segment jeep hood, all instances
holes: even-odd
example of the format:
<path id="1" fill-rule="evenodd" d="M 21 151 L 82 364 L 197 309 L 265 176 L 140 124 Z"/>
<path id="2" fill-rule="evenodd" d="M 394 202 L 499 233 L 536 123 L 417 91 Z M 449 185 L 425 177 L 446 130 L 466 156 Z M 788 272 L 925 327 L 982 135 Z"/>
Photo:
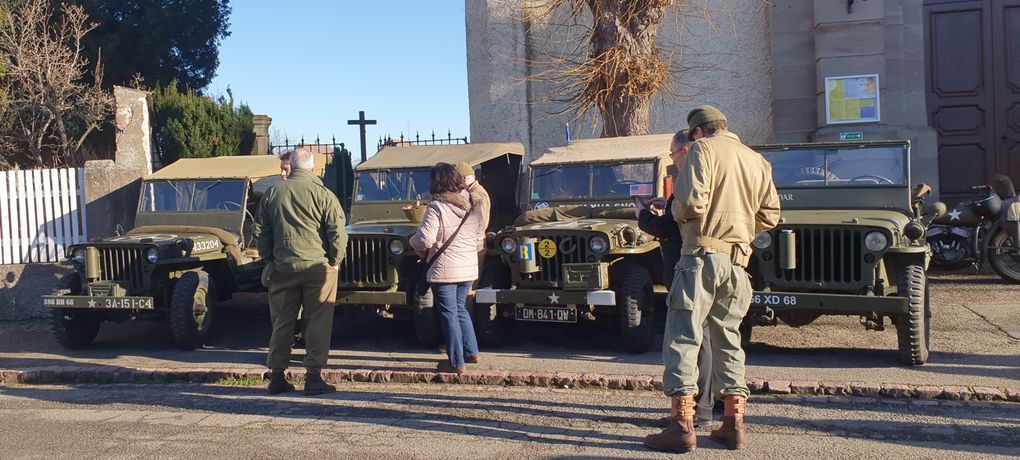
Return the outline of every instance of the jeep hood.
<path id="1" fill-rule="evenodd" d="M 406 220 L 385 220 L 363 221 L 352 224 L 345 227 L 346 232 L 351 236 L 356 235 L 386 235 L 399 236 L 408 238 L 416 232 L 418 227 L 417 223 L 410 222 Z"/>
<path id="2" fill-rule="evenodd" d="M 901 233 L 903 228 L 910 220 L 909 216 L 900 212 L 885 210 L 858 209 L 851 211 L 790 210 L 782 210 L 781 215 L 780 227 L 785 225 L 840 226 L 855 225 L 877 227 L 884 228 L 894 233 Z"/>

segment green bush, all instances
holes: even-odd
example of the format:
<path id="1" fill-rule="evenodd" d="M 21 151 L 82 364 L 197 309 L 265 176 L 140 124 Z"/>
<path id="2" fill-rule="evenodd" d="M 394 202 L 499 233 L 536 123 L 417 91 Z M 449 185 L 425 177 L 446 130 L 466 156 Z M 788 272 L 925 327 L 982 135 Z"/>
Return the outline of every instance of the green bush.
<path id="1" fill-rule="evenodd" d="M 202 158 L 220 156 L 249 154 L 254 144 L 253 114 L 245 103 L 235 107 L 233 95 L 228 88 L 226 97 L 220 96 L 215 99 L 191 91 L 181 92 L 176 87 L 176 82 L 163 87 L 157 87 L 152 91 L 155 116 L 155 139 L 157 151 L 166 165 L 180 158 Z"/>

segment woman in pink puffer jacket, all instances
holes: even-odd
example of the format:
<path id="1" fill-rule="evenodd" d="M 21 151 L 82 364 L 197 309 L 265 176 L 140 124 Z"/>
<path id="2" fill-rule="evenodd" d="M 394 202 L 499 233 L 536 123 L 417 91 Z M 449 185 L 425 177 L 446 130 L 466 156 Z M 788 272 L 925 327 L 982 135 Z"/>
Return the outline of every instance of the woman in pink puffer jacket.
<path id="1" fill-rule="evenodd" d="M 438 370 L 442 372 L 464 373 L 465 363 L 477 363 L 479 359 L 478 345 L 470 315 L 466 309 L 466 297 L 474 281 L 478 276 L 478 262 L 477 247 L 485 240 L 481 213 L 471 205 L 468 192 L 464 190 L 464 178 L 452 164 L 438 163 L 430 172 L 429 190 L 433 200 L 428 206 L 420 226 L 410 241 L 418 256 L 428 261 L 435 260 L 425 276 L 431 287 L 447 346 L 448 359 L 439 363 Z M 436 256 L 439 250 L 456 231 L 456 235 L 446 250 Z"/>

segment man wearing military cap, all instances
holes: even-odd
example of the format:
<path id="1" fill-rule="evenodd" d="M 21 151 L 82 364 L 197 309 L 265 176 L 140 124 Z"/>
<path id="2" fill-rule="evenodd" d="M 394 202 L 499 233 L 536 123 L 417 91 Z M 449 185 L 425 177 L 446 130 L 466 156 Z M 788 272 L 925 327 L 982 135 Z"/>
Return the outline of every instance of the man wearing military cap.
<path id="1" fill-rule="evenodd" d="M 749 278 L 745 270 L 751 254 L 750 242 L 758 232 L 773 228 L 779 220 L 779 200 L 771 175 L 771 166 L 761 155 L 742 144 L 738 137 L 727 130 L 726 117 L 713 106 L 701 106 L 688 113 L 688 137 L 693 144 L 676 177 L 671 213 L 680 227 L 683 243 L 675 277 L 666 300 L 668 310 L 663 349 L 665 368 L 663 382 L 664 393 L 673 399 L 672 421 L 663 432 L 645 437 L 645 445 L 656 450 L 686 452 L 697 447 L 693 424 L 698 375 L 697 359 L 705 324 L 710 335 L 713 358 L 713 381 L 725 404 L 721 427 L 711 433 L 710 438 L 735 450 L 743 444 L 743 417 L 749 392 L 745 380 L 744 357 L 738 328 L 749 307 L 752 291 Z"/>
<path id="2" fill-rule="evenodd" d="M 475 172 L 471 166 L 465 162 L 461 162 L 456 165 L 457 171 L 464 177 L 465 183 L 465 188 L 469 193 L 472 203 L 480 211 L 482 218 L 481 227 L 487 230 L 490 218 L 491 201 L 488 193 L 476 179 Z M 483 252 L 485 243 L 483 239 L 479 244 L 478 250 Z"/>

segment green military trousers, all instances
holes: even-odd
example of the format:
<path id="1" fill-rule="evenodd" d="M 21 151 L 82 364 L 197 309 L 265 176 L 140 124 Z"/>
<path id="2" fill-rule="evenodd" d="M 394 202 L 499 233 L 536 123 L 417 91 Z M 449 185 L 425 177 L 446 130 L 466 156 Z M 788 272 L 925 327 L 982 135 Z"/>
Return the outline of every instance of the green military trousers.
<path id="1" fill-rule="evenodd" d="M 286 369 L 290 363 L 291 347 L 294 340 L 294 331 L 299 311 L 303 308 L 304 336 L 306 345 L 305 368 L 322 368 L 326 366 L 330 347 L 337 281 L 337 271 L 325 263 L 298 272 L 273 272 L 268 282 L 270 310 L 273 329 L 267 359 L 267 366 L 272 369 Z"/>
<path id="2" fill-rule="evenodd" d="M 677 265 L 667 299 L 668 309 L 663 347 L 664 374 L 663 388 L 666 395 L 696 395 L 698 391 L 698 354 L 706 330 L 710 335 L 712 354 L 712 388 L 721 396 L 734 394 L 748 396 L 749 392 L 745 380 L 745 356 L 741 346 L 739 326 L 749 307 L 752 291 L 749 278 L 743 268 L 732 263 L 729 254 L 716 253 L 696 256 L 683 255 Z"/>

